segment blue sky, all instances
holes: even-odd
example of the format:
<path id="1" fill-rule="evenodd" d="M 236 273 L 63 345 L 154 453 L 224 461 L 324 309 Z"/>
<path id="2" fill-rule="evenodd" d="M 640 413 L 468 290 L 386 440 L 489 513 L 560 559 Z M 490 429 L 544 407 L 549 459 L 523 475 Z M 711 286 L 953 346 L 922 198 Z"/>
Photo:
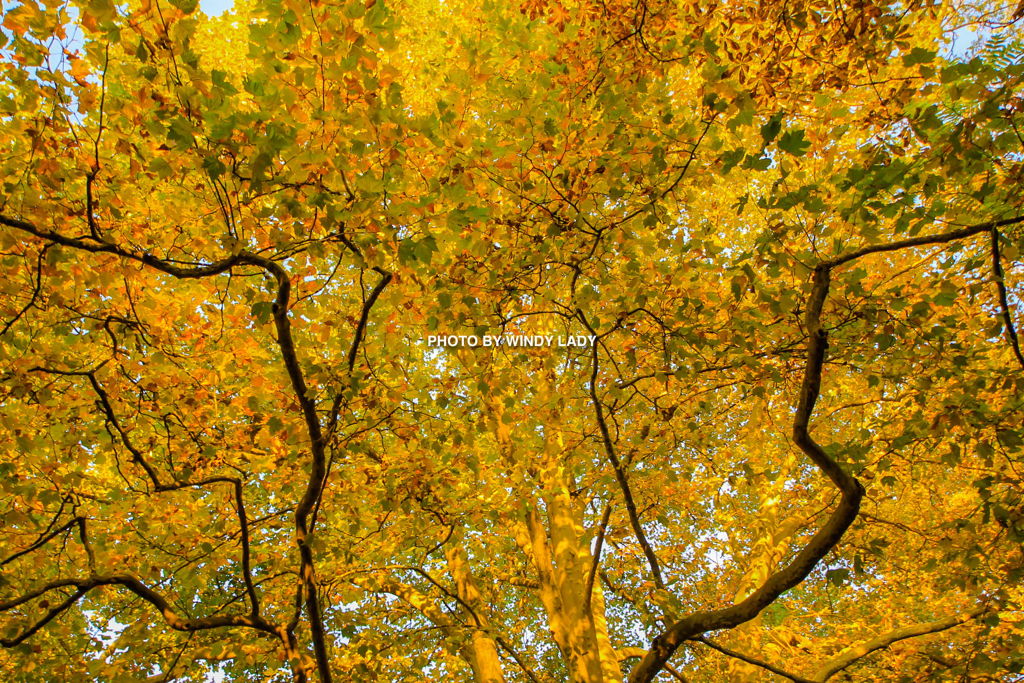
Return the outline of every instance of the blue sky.
<path id="1" fill-rule="evenodd" d="M 209 16 L 217 16 L 230 9 L 233 5 L 233 0 L 200 0 L 199 4 L 203 12 Z"/>

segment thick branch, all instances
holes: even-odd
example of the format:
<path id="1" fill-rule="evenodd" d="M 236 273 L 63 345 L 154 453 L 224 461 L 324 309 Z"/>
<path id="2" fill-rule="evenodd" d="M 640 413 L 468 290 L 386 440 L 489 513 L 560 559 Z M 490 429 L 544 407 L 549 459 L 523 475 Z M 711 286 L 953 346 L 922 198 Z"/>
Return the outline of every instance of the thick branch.
<path id="1" fill-rule="evenodd" d="M 837 544 L 856 517 L 864 490 L 860 483 L 846 473 L 810 438 L 808 423 L 820 390 L 821 377 L 827 344 L 827 333 L 821 325 L 820 317 L 830 282 L 830 267 L 824 264 L 815 269 L 812 292 L 807 305 L 806 321 L 809 337 L 805 370 L 793 427 L 793 437 L 796 444 L 837 487 L 842 495 L 839 504 L 825 524 L 786 567 L 769 577 L 762 586 L 736 605 L 709 612 L 696 613 L 676 622 L 654 640 L 648 653 L 630 674 L 630 683 L 650 683 L 679 646 L 684 642 L 708 631 L 733 628 L 753 618 L 783 593 L 802 582 L 825 555 Z"/>
<path id="2" fill-rule="evenodd" d="M 869 254 L 896 251 L 910 247 L 949 243 L 960 239 L 1007 226 L 1024 222 L 1024 216 L 1015 218 L 988 222 L 934 235 L 922 236 L 885 244 L 867 246 L 844 255 L 838 256 L 821 264 L 830 269 L 852 261 Z"/>
<path id="3" fill-rule="evenodd" d="M 612 505 L 608 502 L 604 510 L 598 531 L 591 567 L 584 594 L 586 603 L 586 613 L 590 614 L 594 583 L 600 563 L 606 530 L 612 510 Z"/>
<path id="4" fill-rule="evenodd" d="M 1008 297 L 999 249 L 999 231 L 994 227 L 991 231 L 991 251 L 993 266 L 993 274 L 997 287 L 1001 309 L 1004 320 L 1005 333 L 1007 341 L 1010 345 L 1022 369 L 1024 369 L 1024 356 L 1021 351 L 1018 338 L 1009 306 Z"/>
<path id="5" fill-rule="evenodd" d="M 857 645 L 841 653 L 824 664 L 815 674 L 812 680 L 818 683 L 824 683 L 832 676 L 851 665 L 858 660 L 878 650 L 883 649 L 899 641 L 947 630 L 992 612 L 989 606 L 979 606 L 965 613 L 947 618 L 897 629 Z"/>
<path id="6" fill-rule="evenodd" d="M 324 440 L 315 404 L 308 391 L 298 359 L 288 317 L 291 283 L 288 274 L 282 266 L 273 260 L 243 250 L 226 258 L 210 264 L 184 268 L 149 254 L 131 251 L 110 242 L 98 242 L 68 237 L 55 232 L 41 229 L 29 223 L 0 215 L 0 223 L 55 243 L 91 253 L 106 253 L 137 261 L 177 278 L 200 278 L 220 274 L 240 265 L 255 266 L 274 276 L 278 286 L 274 304 L 272 308 L 279 349 L 296 398 L 304 416 L 309 437 L 312 460 L 310 476 L 305 493 L 296 507 L 295 517 L 296 537 L 300 552 L 301 568 L 300 572 L 305 594 L 305 600 L 320 680 L 324 683 L 331 683 L 332 677 L 329 666 L 325 637 L 313 573 L 312 551 L 305 542 L 309 533 L 308 518 L 326 477 L 326 462 Z M 159 482 L 155 471 L 141 462 L 156 486 Z M 141 456 L 136 449 L 130 447 L 134 455 Z M 118 428 L 127 445 L 126 434 Z"/>
<path id="7" fill-rule="evenodd" d="M 247 264 L 259 265 L 249 258 L 262 258 L 243 252 L 209 264 L 190 267 L 181 267 L 146 253 L 131 251 L 110 242 L 97 242 L 68 237 L 55 232 L 40 229 L 30 223 L 0 215 L 0 224 L 31 234 L 47 241 L 91 253 L 103 253 L 115 255 L 142 263 L 177 278 L 187 279 L 207 277 L 225 272 L 234 266 Z"/>
<path id="8" fill-rule="evenodd" d="M 75 518 L 79 528 L 79 537 L 87 556 L 90 573 L 94 576 L 97 572 L 97 568 L 95 554 L 89 541 L 84 517 Z"/>
<path id="9" fill-rule="evenodd" d="M 616 659 L 620 662 L 633 658 L 642 658 L 646 655 L 647 651 L 641 648 L 631 647 L 627 647 L 615 651 Z M 686 678 L 672 666 L 666 664 L 664 669 L 670 673 L 675 679 L 681 683 L 688 683 Z"/>
<path id="10" fill-rule="evenodd" d="M 860 483 L 844 471 L 810 436 L 809 423 L 820 389 L 827 346 L 827 332 L 821 324 L 822 309 L 828 294 L 832 269 L 869 254 L 896 251 L 910 247 L 947 243 L 993 230 L 1002 226 L 1024 222 L 1022 217 L 972 226 L 939 234 L 920 237 L 887 244 L 869 246 L 819 264 L 814 271 L 812 289 L 807 305 L 805 322 L 808 334 L 807 360 L 793 426 L 793 441 L 804 453 L 832 482 L 841 493 L 841 499 L 826 523 L 808 542 L 788 566 L 769 577 L 761 587 L 741 602 L 728 608 L 691 615 L 675 623 L 655 639 L 648 653 L 631 673 L 629 683 L 650 683 L 679 646 L 684 642 L 712 630 L 731 629 L 753 618 L 783 593 L 802 582 L 818 563 L 840 540 L 857 515 L 864 490 Z"/>
<path id="11" fill-rule="evenodd" d="M 0 640 L 0 646 L 13 647 L 34 633 L 93 589 L 102 586 L 122 586 L 152 605 L 160 612 L 168 626 L 175 630 L 189 632 L 235 626 L 252 628 L 275 636 L 279 635 L 274 625 L 255 615 L 242 614 L 219 615 L 185 620 L 176 614 L 168 601 L 137 578 L 126 574 L 104 576 L 95 575 L 84 579 L 71 578 L 52 581 L 13 599 L 0 603 L 0 612 L 6 612 L 54 590 L 71 587 L 78 589 L 75 594 L 52 609 L 31 627 L 14 638 Z"/>
<path id="12" fill-rule="evenodd" d="M 240 480 L 235 480 L 234 483 L 237 512 L 241 529 L 241 538 L 243 575 L 254 616 L 259 614 L 259 602 L 252 576 L 250 560 L 250 546 L 248 524 L 244 506 L 242 485 Z"/>

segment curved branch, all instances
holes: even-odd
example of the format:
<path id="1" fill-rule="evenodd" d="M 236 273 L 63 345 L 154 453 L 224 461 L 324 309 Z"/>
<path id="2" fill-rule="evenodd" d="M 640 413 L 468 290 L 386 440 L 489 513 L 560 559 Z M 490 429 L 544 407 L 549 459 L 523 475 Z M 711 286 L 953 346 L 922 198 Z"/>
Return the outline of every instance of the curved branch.
<path id="1" fill-rule="evenodd" d="M 176 614 L 167 600 L 136 577 L 126 574 L 103 576 L 95 575 L 85 579 L 74 578 L 55 580 L 13 599 L 0 603 L 0 612 L 5 612 L 28 602 L 50 591 L 62 588 L 73 587 L 77 589 L 75 594 L 49 611 L 44 617 L 24 632 L 11 639 L 0 639 L 0 646 L 13 647 L 34 633 L 56 616 L 67 609 L 94 588 L 102 586 L 122 586 L 156 608 L 161 614 L 169 627 L 177 631 L 190 632 L 231 626 L 246 627 L 277 636 L 279 630 L 261 617 L 249 614 L 234 614 L 185 619 Z"/>
<path id="2" fill-rule="evenodd" d="M 943 233 L 866 247 L 821 263 L 814 269 L 811 293 L 807 305 L 805 322 L 808 334 L 807 358 L 792 431 L 794 442 L 822 473 L 826 475 L 842 494 L 839 503 L 825 524 L 812 537 L 807 544 L 785 568 L 770 576 L 760 588 L 736 605 L 714 611 L 697 613 L 676 622 L 654 640 L 648 653 L 630 674 L 629 683 L 650 683 L 681 644 L 709 631 L 733 628 L 753 618 L 783 593 L 801 583 L 832 548 L 836 546 L 857 516 L 864 489 L 858 481 L 843 470 L 809 435 L 809 422 L 821 388 L 822 373 L 827 347 L 827 332 L 821 324 L 822 309 L 828 295 L 832 269 L 869 254 L 897 251 L 909 247 L 948 243 L 1008 225 L 1024 222 L 1024 216 L 971 226 Z"/>
<path id="3" fill-rule="evenodd" d="M 381 268 L 374 268 L 382 277 L 363 304 L 360 317 L 354 335 L 353 341 L 347 356 L 347 366 L 350 374 L 354 370 L 359 348 L 365 335 L 366 328 L 371 310 L 386 286 L 393 280 L 393 274 Z M 343 392 L 339 392 L 335 397 L 332 405 L 326 431 L 328 435 L 332 435 L 336 429 L 343 401 Z"/>
<path id="4" fill-rule="evenodd" d="M 208 264 L 184 268 L 150 254 L 131 251 L 111 242 L 100 242 L 68 237 L 52 231 L 41 229 L 30 223 L 0 215 L 0 223 L 52 242 L 90 253 L 107 253 L 139 262 L 177 278 L 198 278 L 216 275 L 241 265 L 255 266 L 274 276 L 278 286 L 272 309 L 279 349 L 296 398 L 306 423 L 312 459 L 310 475 L 304 495 L 296 506 L 295 517 L 296 539 L 300 552 L 300 572 L 319 677 L 323 683 L 332 682 L 326 646 L 326 638 L 314 578 L 312 551 L 306 542 L 309 534 L 308 518 L 326 478 L 325 442 L 315 404 L 305 383 L 288 318 L 291 284 L 287 271 L 278 263 L 268 258 L 243 250 L 224 259 Z M 155 486 L 160 484 L 155 471 L 140 459 Z M 130 446 L 134 456 L 141 458 L 141 453 Z M 128 447 L 126 435 L 119 427 L 119 432 Z"/>
<path id="5" fill-rule="evenodd" d="M 897 629 L 857 645 L 828 660 L 815 674 L 812 680 L 817 683 L 823 683 L 837 673 L 848 667 L 858 660 L 878 650 L 883 649 L 899 641 L 950 629 L 993 612 L 990 606 L 980 606 L 962 614 L 930 622 L 913 625 Z"/>
<path id="6" fill-rule="evenodd" d="M 306 683 L 307 676 L 300 659 L 296 640 L 285 629 L 255 614 L 244 614 L 214 615 L 200 618 L 184 619 L 176 614 L 167 600 L 136 577 L 126 574 L 102 576 L 95 574 L 86 579 L 67 579 L 55 580 L 13 599 L 0 603 L 0 612 L 6 612 L 45 594 L 50 591 L 71 587 L 77 588 L 75 593 L 51 609 L 40 619 L 13 638 L 0 638 L 0 646 L 7 648 L 14 647 L 37 632 L 48 623 L 75 604 L 91 590 L 103 586 L 122 586 L 154 607 L 161 613 L 166 624 L 174 630 L 191 633 L 225 627 L 246 627 L 262 632 L 280 639 L 285 646 L 289 659 L 299 663 L 292 665 L 296 683 Z"/>
<path id="7" fill-rule="evenodd" d="M 95 376 L 95 371 L 63 371 L 46 368 L 32 368 L 31 371 L 70 376 L 86 376 L 100 400 L 101 406 L 106 418 L 114 427 L 118 433 L 124 446 L 132 453 L 133 461 L 139 464 L 148 475 L 156 492 L 167 492 L 219 483 L 229 483 L 233 486 L 241 537 L 243 577 L 253 614 L 259 615 L 259 600 L 253 581 L 251 569 L 249 528 L 244 506 L 242 481 L 238 478 L 226 476 L 217 476 L 195 481 L 186 481 L 173 484 L 163 484 L 156 470 L 148 461 L 142 451 L 134 445 L 118 419 L 107 394 Z M 63 528 L 67 528 L 76 523 L 80 526 L 80 535 L 89 557 L 90 567 L 95 572 L 95 559 L 87 542 L 84 518 L 77 518 Z"/>
<path id="8" fill-rule="evenodd" d="M 695 642 L 699 642 L 725 655 L 763 669 L 782 677 L 798 683 L 816 683 L 813 681 L 787 672 L 772 665 L 730 649 L 708 640 L 702 637 L 691 639 Z"/>
<path id="9" fill-rule="evenodd" d="M 380 268 L 374 269 L 382 275 L 381 279 L 374 288 L 363 305 L 360 318 L 355 331 L 353 342 L 348 354 L 347 364 L 350 372 L 354 369 L 355 364 L 359 347 L 364 337 L 369 315 L 371 310 L 384 289 L 393 280 L 393 274 Z"/>
<path id="10" fill-rule="evenodd" d="M 630 683 L 650 683 L 682 643 L 708 631 L 733 628 L 753 618 L 786 591 L 801 583 L 838 542 L 856 518 L 864 489 L 858 481 L 846 473 L 809 435 L 809 420 L 820 391 L 821 377 L 827 345 L 827 333 L 821 324 L 821 313 L 830 285 L 830 265 L 822 264 L 815 268 L 812 291 L 807 305 L 806 324 L 809 334 L 806 365 L 793 426 L 793 441 L 842 493 L 840 502 L 827 521 L 812 537 L 789 565 L 768 577 L 764 584 L 741 602 L 726 608 L 693 614 L 676 622 L 654 640 L 648 653 L 629 675 Z"/>
<path id="11" fill-rule="evenodd" d="M 633 658 L 642 658 L 647 654 L 647 650 L 635 647 L 625 647 L 615 652 L 616 659 L 620 662 Z M 664 669 L 670 673 L 675 679 L 681 683 L 687 683 L 687 679 L 672 666 L 666 664 Z"/>

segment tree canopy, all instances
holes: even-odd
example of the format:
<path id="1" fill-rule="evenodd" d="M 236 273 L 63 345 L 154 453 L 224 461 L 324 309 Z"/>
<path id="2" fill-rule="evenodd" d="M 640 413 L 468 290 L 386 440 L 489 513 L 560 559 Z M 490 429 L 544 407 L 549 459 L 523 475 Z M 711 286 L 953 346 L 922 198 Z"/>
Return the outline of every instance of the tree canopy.
<path id="1" fill-rule="evenodd" d="M 238 0 L 230 13 L 208 18 L 193 0 L 3 0 L 0 85 L 0 676 L 11 681 L 468 681 L 472 682 L 1020 681 L 1024 667 L 1024 362 L 1017 334 L 1024 274 L 1024 42 L 1017 8 L 987 1 L 647 0 L 472 2 L 461 0 Z M 502 345 L 431 343 L 430 337 L 505 337 Z M 521 335 L 582 339 L 579 345 L 507 343 Z"/>

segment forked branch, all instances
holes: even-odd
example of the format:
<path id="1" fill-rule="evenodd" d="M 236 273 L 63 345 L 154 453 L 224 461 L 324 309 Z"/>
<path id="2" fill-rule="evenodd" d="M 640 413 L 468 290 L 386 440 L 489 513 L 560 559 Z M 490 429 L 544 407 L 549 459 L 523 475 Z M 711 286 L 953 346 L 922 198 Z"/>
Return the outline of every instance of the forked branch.
<path id="1" fill-rule="evenodd" d="M 306 542 L 309 534 L 308 517 L 326 477 L 325 442 L 315 404 L 308 390 L 298 358 L 288 315 L 292 284 L 286 270 L 272 259 L 243 250 L 217 261 L 184 267 L 149 254 L 125 248 L 112 242 L 94 238 L 78 239 L 40 228 L 25 221 L 0 215 L 1 224 L 32 235 L 46 241 L 89 253 L 113 255 L 138 262 L 176 278 L 187 279 L 208 277 L 227 272 L 238 266 L 254 266 L 273 276 L 278 284 L 272 309 L 277 343 L 296 399 L 303 415 L 310 441 L 311 469 L 305 493 L 296 507 L 295 517 L 296 539 L 300 553 L 300 573 L 319 676 L 322 683 L 331 683 L 332 679 L 326 646 L 326 638 L 315 584 L 312 551 Z M 159 486 L 157 474 L 134 447 L 129 447 L 124 430 L 118 429 L 125 444 L 144 468 L 154 485 Z M 252 586 L 250 578 L 247 588 Z"/>
<path id="2" fill-rule="evenodd" d="M 13 599 L 0 603 L 0 612 L 6 612 L 52 591 L 64 588 L 76 588 L 76 593 L 49 610 L 45 615 L 15 637 L 0 639 L 0 645 L 11 648 L 33 634 L 92 590 L 102 586 L 121 586 L 156 608 L 170 628 L 178 631 L 189 632 L 234 626 L 251 628 L 275 636 L 279 635 L 275 626 L 261 617 L 248 614 L 237 614 L 217 615 L 199 618 L 182 618 L 174 610 L 168 600 L 135 577 L 127 574 L 97 575 L 86 578 L 71 578 L 52 581 Z"/>
<path id="3" fill-rule="evenodd" d="M 198 488 L 218 483 L 230 483 L 233 488 L 237 515 L 240 529 L 243 578 L 253 615 L 259 614 L 259 600 L 252 577 L 250 555 L 250 536 L 248 520 L 245 512 L 242 481 L 236 477 L 218 476 L 192 481 L 179 481 L 173 484 L 167 484 L 162 481 L 157 471 L 138 447 L 132 441 L 126 429 L 122 426 L 106 391 L 98 380 L 94 371 L 66 371 L 37 367 L 30 371 L 69 376 L 86 376 L 93 390 L 97 394 L 104 417 L 113 426 L 125 448 L 132 454 L 132 460 L 146 472 L 155 492 L 170 492 L 190 488 Z M 80 529 L 82 540 L 90 554 L 90 561 L 94 566 L 95 560 L 85 539 L 84 519 Z"/>
<path id="4" fill-rule="evenodd" d="M 821 263 L 814 269 L 811 292 L 807 302 L 805 322 L 808 338 L 806 361 L 792 431 L 794 442 L 841 493 L 840 501 L 823 527 L 817 531 L 792 561 L 781 570 L 769 576 L 763 585 L 739 603 L 726 608 L 693 614 L 674 623 L 654 640 L 646 655 L 630 674 L 630 683 L 650 683 L 680 645 L 709 631 L 731 629 L 753 618 L 782 594 L 802 582 L 826 554 L 837 545 L 857 515 L 864 490 L 861 484 L 851 476 L 810 437 L 809 424 L 821 388 L 822 374 L 828 343 L 828 334 L 821 322 L 823 306 L 828 296 L 832 270 L 866 255 L 896 251 L 911 247 L 944 244 L 994 230 L 1006 225 L 1024 222 L 1023 217 L 975 225 L 939 234 L 919 237 L 887 244 L 868 246 Z"/>

